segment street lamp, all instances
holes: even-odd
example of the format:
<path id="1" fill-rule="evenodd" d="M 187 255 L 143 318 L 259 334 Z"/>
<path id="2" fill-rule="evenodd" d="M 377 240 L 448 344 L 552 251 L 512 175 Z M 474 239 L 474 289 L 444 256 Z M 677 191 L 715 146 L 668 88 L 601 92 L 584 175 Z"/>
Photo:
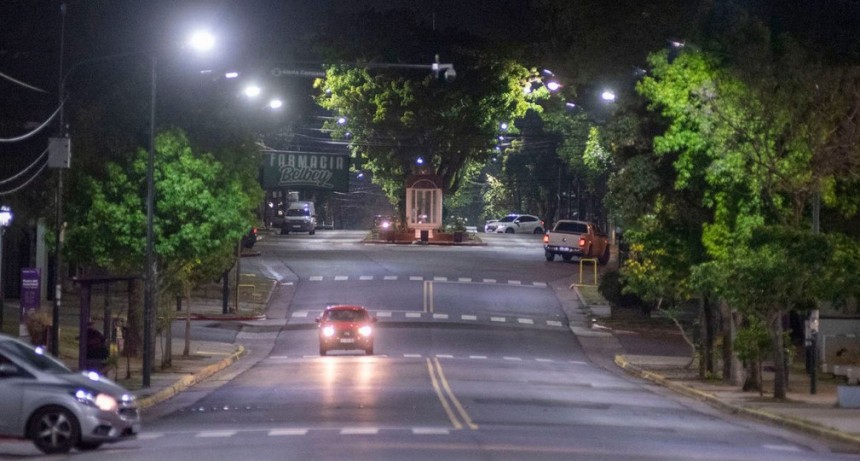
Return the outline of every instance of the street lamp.
<path id="1" fill-rule="evenodd" d="M 13 218 L 13 214 L 11 210 L 8 206 L 0 206 L 0 331 L 2 331 L 3 325 L 4 301 L 5 297 L 4 292 L 2 271 L 3 265 L 3 237 L 6 228 L 10 225 Z"/>

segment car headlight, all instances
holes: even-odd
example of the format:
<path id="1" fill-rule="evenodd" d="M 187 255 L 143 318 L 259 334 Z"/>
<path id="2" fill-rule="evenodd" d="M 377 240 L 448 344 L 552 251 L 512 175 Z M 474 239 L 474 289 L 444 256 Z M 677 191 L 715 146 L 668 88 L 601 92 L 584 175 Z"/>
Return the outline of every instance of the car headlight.
<path id="1" fill-rule="evenodd" d="M 80 402 L 89 405 L 94 406 L 102 411 L 109 412 L 115 411 L 118 407 L 118 403 L 115 398 L 107 394 L 101 393 L 95 394 L 83 389 L 79 389 L 74 394 L 75 398 Z"/>
<path id="2" fill-rule="evenodd" d="M 359 334 L 366 337 L 371 335 L 372 333 L 372 328 L 366 325 L 361 327 L 358 330 Z"/>
<path id="3" fill-rule="evenodd" d="M 331 326 L 324 326 L 322 330 L 323 335 L 327 337 L 333 336 L 335 332 L 335 329 Z"/>

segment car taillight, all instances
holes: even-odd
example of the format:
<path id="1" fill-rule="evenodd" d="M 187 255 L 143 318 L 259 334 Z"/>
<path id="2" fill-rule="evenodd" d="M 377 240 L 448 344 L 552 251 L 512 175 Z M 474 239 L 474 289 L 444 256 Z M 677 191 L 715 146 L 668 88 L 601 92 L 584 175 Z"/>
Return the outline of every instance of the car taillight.
<path id="1" fill-rule="evenodd" d="M 255 226 L 253 229 L 252 227 L 251 233 L 252 235 L 256 235 L 257 233 L 257 229 Z"/>
<path id="2" fill-rule="evenodd" d="M 544 234 L 543 239 L 544 244 L 549 243 L 549 234 L 547 233 L 548 234 Z"/>
<path id="3" fill-rule="evenodd" d="M 582 237 L 579 240 L 579 246 L 582 247 L 586 246 L 586 239 Z"/>

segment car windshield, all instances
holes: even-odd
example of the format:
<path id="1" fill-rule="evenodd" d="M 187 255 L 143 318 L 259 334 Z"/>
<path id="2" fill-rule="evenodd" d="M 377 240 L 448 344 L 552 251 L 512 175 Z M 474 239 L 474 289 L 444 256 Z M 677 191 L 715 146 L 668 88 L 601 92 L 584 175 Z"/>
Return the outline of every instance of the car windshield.
<path id="1" fill-rule="evenodd" d="M 564 232 L 579 233 L 587 233 L 587 225 L 583 223 L 573 222 L 559 222 L 556 227 L 556 231 Z"/>
<path id="2" fill-rule="evenodd" d="M 357 310 L 330 310 L 328 318 L 329 320 L 340 321 L 348 321 L 350 322 L 366 320 L 367 316 L 366 312 Z"/>
<path id="3" fill-rule="evenodd" d="M 286 212 L 286 216 L 290 216 L 294 217 L 299 216 L 308 216 L 310 215 L 309 210 L 305 209 L 288 209 Z"/>
<path id="4" fill-rule="evenodd" d="M 37 369 L 44 372 L 54 374 L 65 374 L 71 372 L 64 364 L 52 357 L 41 347 L 34 348 L 15 341 L 0 341 L 0 351 L 9 356 L 24 362 Z"/>
<path id="5" fill-rule="evenodd" d="M 509 215 L 511 216 L 507 216 L 499 220 L 499 222 L 512 222 L 519 216 L 513 215 Z"/>

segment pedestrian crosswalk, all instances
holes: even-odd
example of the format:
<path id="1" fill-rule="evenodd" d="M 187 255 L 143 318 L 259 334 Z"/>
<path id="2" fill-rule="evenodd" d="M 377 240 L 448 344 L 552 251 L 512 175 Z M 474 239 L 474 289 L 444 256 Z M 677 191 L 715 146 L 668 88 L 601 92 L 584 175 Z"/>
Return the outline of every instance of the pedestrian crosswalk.
<path id="1" fill-rule="evenodd" d="M 334 281 L 338 282 L 351 281 L 416 281 L 421 282 L 428 281 L 442 283 L 469 283 L 492 284 L 505 284 L 513 286 L 523 287 L 548 288 L 547 282 L 537 281 L 509 280 L 500 280 L 489 278 L 454 277 L 440 276 L 431 276 L 411 275 L 407 276 L 387 275 L 335 275 L 331 276 L 313 275 L 305 279 L 310 282 L 321 282 Z"/>
<path id="2" fill-rule="evenodd" d="M 486 322 L 516 325 L 542 326 L 552 328 L 566 328 L 566 324 L 563 320 L 551 319 L 539 319 L 516 316 L 492 315 L 462 314 L 453 314 L 433 312 L 405 311 L 370 311 L 381 321 L 415 320 L 438 321 L 462 321 L 470 323 Z M 302 321 L 308 319 L 314 319 L 319 312 L 313 311 L 299 310 L 291 313 L 291 320 Z"/>

